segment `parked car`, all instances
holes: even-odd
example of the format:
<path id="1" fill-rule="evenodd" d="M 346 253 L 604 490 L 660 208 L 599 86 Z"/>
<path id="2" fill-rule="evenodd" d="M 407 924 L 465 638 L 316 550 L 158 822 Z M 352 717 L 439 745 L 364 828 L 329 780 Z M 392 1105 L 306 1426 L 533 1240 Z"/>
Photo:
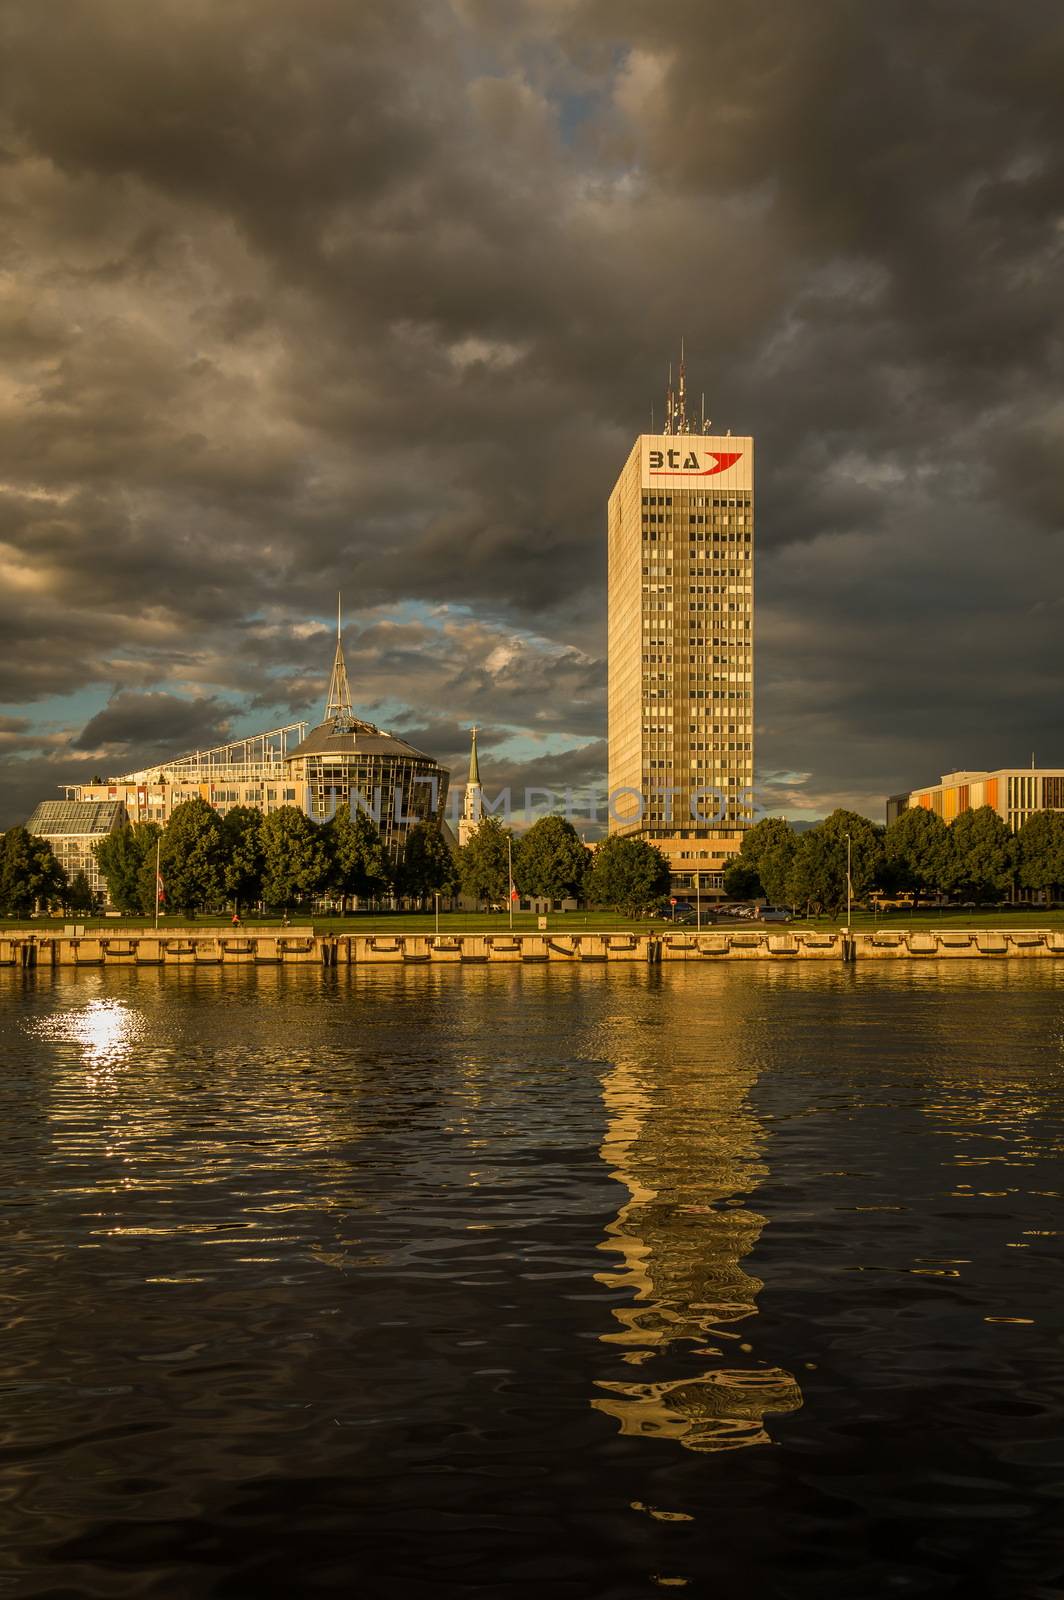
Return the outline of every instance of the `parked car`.
<path id="1" fill-rule="evenodd" d="M 792 919 L 792 913 L 785 908 L 765 906 L 761 908 L 757 916 L 759 921 L 775 923 L 789 923 Z"/>

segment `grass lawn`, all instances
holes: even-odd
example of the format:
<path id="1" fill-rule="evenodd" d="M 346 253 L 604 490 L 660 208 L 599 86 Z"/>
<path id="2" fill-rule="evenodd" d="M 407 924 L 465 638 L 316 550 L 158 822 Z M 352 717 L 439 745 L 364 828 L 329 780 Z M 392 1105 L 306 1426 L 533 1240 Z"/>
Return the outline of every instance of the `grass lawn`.
<path id="1" fill-rule="evenodd" d="M 1005 929 L 1064 928 L 1064 910 L 1003 910 L 999 908 L 959 908 L 895 911 L 876 916 L 869 910 L 854 908 L 851 925 L 855 930 L 927 928 Z M 343 917 L 311 917 L 295 911 L 289 920 L 293 928 L 313 925 L 318 932 L 362 934 L 436 931 L 434 913 L 384 913 L 362 912 Z M 547 920 L 548 931 L 563 933 L 606 931 L 669 931 L 669 919 L 627 920 L 610 912 L 552 913 Z M 0 920 L 0 928 L 33 930 L 42 935 L 62 932 L 64 926 L 78 924 L 88 931 L 101 930 L 117 933 L 127 929 L 151 929 L 152 918 L 85 918 L 73 917 Z M 440 933 L 496 933 L 509 931 L 510 921 L 507 913 L 440 912 Z M 160 932 L 175 928 L 230 929 L 230 916 L 200 916 L 194 919 L 175 915 L 160 917 Z M 840 926 L 844 919 L 796 919 L 788 927 L 821 931 Z M 280 917 L 245 918 L 240 926 L 247 931 L 278 929 L 283 925 Z M 532 913 L 514 912 L 512 925 L 515 932 L 537 932 L 539 919 Z M 746 920 L 712 920 L 706 916 L 702 927 L 781 927 L 777 924 L 760 924 Z M 676 925 L 690 932 L 694 923 Z"/>
<path id="2" fill-rule="evenodd" d="M 295 910 L 289 920 L 292 929 L 313 926 L 317 932 L 361 934 L 435 931 L 436 919 L 432 912 L 418 913 L 361 912 L 345 916 L 311 916 Z M 141 918 L 73 917 L 45 917 L 27 920 L 0 919 L 0 928 L 35 930 L 40 934 L 61 933 L 65 926 L 77 924 L 89 931 L 121 932 L 128 929 L 152 929 L 153 923 L 151 916 Z M 628 920 L 607 912 L 554 913 L 547 919 L 550 931 L 627 931 L 665 927 L 661 919 Z M 467 933 L 508 932 L 511 924 L 507 913 L 440 912 L 439 925 L 441 933 Z M 175 929 L 231 930 L 231 915 L 186 917 L 173 914 L 159 918 L 159 932 Z M 280 917 L 242 917 L 242 931 L 277 930 L 284 926 Z M 514 932 L 536 932 L 539 924 L 536 914 L 515 911 L 512 923 Z"/>

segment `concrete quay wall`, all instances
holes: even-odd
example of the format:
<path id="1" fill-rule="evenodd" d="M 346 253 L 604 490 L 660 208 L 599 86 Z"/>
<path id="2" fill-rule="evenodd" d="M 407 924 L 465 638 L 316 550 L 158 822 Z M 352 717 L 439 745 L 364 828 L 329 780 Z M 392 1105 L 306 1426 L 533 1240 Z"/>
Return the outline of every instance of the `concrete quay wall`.
<path id="1" fill-rule="evenodd" d="M 572 932 L 456 934 L 408 933 L 384 934 L 316 934 L 310 926 L 275 930 L 156 929 L 49 933 L 0 928 L 0 968 L 135 966 L 194 967 L 204 966 L 311 965 L 330 967 L 376 964 L 411 965 L 530 963 L 584 963 L 755 960 L 818 960 L 979 959 L 1064 957 L 1064 930 L 882 931 L 852 934 L 776 929 L 727 929 L 644 933 Z"/>

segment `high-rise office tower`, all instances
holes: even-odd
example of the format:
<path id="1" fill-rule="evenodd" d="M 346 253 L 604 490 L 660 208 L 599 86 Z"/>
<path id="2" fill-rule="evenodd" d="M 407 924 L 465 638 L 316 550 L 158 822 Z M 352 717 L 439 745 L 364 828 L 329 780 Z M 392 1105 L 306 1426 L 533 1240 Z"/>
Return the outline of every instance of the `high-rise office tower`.
<path id="1" fill-rule="evenodd" d="M 644 837 L 669 856 L 675 890 L 719 890 L 722 871 L 751 820 L 753 773 L 753 438 L 712 432 L 703 404 L 697 421 L 688 415 L 685 368 L 681 357 L 678 385 L 668 384 L 663 433 L 638 436 L 608 502 L 608 770 L 611 831 Z"/>

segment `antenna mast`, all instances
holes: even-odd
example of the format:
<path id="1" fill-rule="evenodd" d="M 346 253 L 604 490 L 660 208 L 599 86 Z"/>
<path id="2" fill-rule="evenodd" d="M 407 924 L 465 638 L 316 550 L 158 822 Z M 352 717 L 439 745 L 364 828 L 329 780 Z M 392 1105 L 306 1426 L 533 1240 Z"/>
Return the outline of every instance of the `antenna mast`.
<path id="1" fill-rule="evenodd" d="M 681 337 L 681 344 L 677 386 L 673 388 L 673 365 L 669 362 L 665 404 L 665 415 L 663 433 L 667 435 L 683 434 L 687 435 L 693 432 L 693 422 L 687 411 L 685 340 Z M 710 434 L 713 423 L 706 413 L 706 392 L 702 390 L 700 431 L 704 434 Z M 654 407 L 651 403 L 651 432 L 654 425 Z"/>

